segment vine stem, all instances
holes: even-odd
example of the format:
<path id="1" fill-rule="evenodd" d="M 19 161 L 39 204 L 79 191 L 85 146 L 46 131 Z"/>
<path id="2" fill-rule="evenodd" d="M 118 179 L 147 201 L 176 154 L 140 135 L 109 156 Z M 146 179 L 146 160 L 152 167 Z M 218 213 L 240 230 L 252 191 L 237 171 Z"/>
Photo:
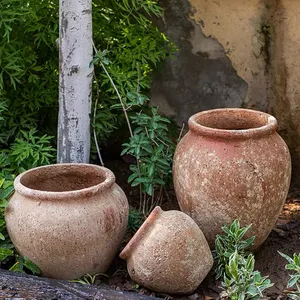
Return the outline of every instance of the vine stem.
<path id="1" fill-rule="evenodd" d="M 108 72 L 106 68 L 102 62 L 103 61 L 100 61 L 100 65 L 101 65 L 104 71 L 108 77 L 113 87 L 116 92 L 122 106 L 122 109 L 125 116 L 128 127 L 130 134 L 131 137 L 133 137 L 133 133 L 129 118 L 127 112 L 127 111 L 124 104 L 121 96 L 116 86 L 115 85 L 113 80 Z"/>
<path id="2" fill-rule="evenodd" d="M 99 60 L 100 62 L 100 64 L 103 69 L 105 73 L 109 79 L 119 99 L 120 103 L 122 107 L 123 112 L 125 116 L 128 127 L 130 134 L 131 137 L 133 137 L 133 133 L 129 118 L 124 103 L 120 94 L 112 78 L 108 72 L 105 66 L 101 60 Z M 92 42 L 95 53 L 98 53 L 98 51 L 95 46 L 94 42 Z"/>
<path id="3" fill-rule="evenodd" d="M 122 107 L 123 112 L 126 120 L 129 131 L 131 137 L 133 137 L 133 133 L 132 129 L 128 115 L 127 111 L 121 96 L 113 80 L 102 61 L 100 59 L 100 64 L 103 69 L 105 73 L 109 79 L 117 95 L 119 100 Z M 137 166 L 138 172 L 139 177 L 141 177 L 140 168 L 140 164 L 138 158 L 136 157 Z M 142 200 L 142 189 L 141 184 L 139 185 L 140 191 L 140 203 Z M 92 43 L 95 53 L 98 53 L 98 50 L 97 50 L 93 41 L 92 39 Z"/>

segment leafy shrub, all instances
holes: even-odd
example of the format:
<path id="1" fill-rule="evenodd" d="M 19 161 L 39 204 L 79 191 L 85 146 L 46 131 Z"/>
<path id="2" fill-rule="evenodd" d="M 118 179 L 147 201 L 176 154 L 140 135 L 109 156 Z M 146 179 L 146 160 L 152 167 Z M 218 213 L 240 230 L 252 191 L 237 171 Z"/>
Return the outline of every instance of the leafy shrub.
<path id="1" fill-rule="evenodd" d="M 57 6 L 54 2 L 50 1 L 41 1 L 35 0 L 28 2 L 17 0 L 4 0 L 1 2 L 0 13 L 1 17 L 0 26 L 0 36 L 3 37 L 0 41 L 0 63 L 1 67 L 0 76 L 0 116 L 2 120 L 0 130 L 0 145 L 2 149 L 10 148 L 11 143 L 14 143 L 16 138 L 22 137 L 22 131 L 27 132 L 33 128 L 39 127 L 41 132 L 49 132 L 48 126 L 45 121 L 45 114 L 50 119 L 53 114 L 57 115 L 58 83 L 58 50 L 55 45 L 55 41 L 58 35 Z"/>
<path id="2" fill-rule="evenodd" d="M 254 300 L 262 298 L 264 290 L 273 286 L 270 280 L 266 277 L 261 276 L 260 272 L 254 270 L 254 266 L 255 260 L 253 254 L 249 254 L 246 258 L 245 256 L 239 254 L 237 250 L 229 257 L 229 263 L 225 266 L 226 268 L 222 285 L 231 300 Z"/>
<path id="3" fill-rule="evenodd" d="M 148 17 L 155 15 L 161 18 L 163 11 L 156 1 L 125 0 L 119 1 L 99 0 L 93 2 L 93 13 L 94 35 L 95 48 L 97 49 L 94 63 L 102 62 L 105 66 L 116 87 L 120 94 L 124 106 L 128 109 L 128 113 L 147 103 L 149 90 L 152 82 L 152 71 L 176 50 L 174 45 L 168 41 L 167 37 L 156 28 Z M 96 108 L 96 122 L 94 122 L 96 129 L 97 137 L 100 142 L 106 140 L 116 128 L 120 128 L 124 124 L 125 120 L 121 107 L 117 93 L 108 76 L 103 68 L 95 68 L 95 81 L 97 81 L 99 86 L 99 101 Z M 104 115 L 105 125 L 101 120 Z"/>
<path id="4" fill-rule="evenodd" d="M 288 261 L 288 264 L 284 267 L 288 270 L 292 271 L 294 273 L 289 275 L 290 279 L 287 285 L 287 288 L 291 288 L 295 287 L 297 291 L 288 291 L 288 296 L 292 299 L 296 300 L 300 300 L 300 254 L 294 254 L 292 258 L 285 254 L 278 251 L 278 253 Z"/>
<path id="5" fill-rule="evenodd" d="M 261 276 L 260 272 L 254 270 L 255 260 L 253 254 L 247 253 L 247 248 L 252 245 L 255 237 L 252 237 L 246 240 L 243 239 L 251 225 L 242 228 L 238 220 L 234 220 L 230 227 L 223 226 L 222 229 L 225 233 L 224 235 L 217 235 L 215 243 L 216 250 L 213 252 L 216 265 L 216 274 L 217 278 L 222 278 L 222 286 L 226 293 L 224 294 L 232 300 L 255 300 L 259 299 L 263 296 L 262 292 L 273 285 L 269 279 Z"/>
<path id="6" fill-rule="evenodd" d="M 236 252 L 240 255 L 246 255 L 247 253 L 246 251 L 248 247 L 252 245 L 255 237 L 251 237 L 244 241 L 244 236 L 251 226 L 249 225 L 245 227 L 241 227 L 238 220 L 234 220 L 230 227 L 224 226 L 223 225 L 222 230 L 226 233 L 223 235 L 217 235 L 215 242 L 215 250 L 213 251 L 214 259 L 216 262 L 216 279 L 222 277 L 225 272 L 225 266 L 229 264 L 229 260 L 232 255 Z"/>

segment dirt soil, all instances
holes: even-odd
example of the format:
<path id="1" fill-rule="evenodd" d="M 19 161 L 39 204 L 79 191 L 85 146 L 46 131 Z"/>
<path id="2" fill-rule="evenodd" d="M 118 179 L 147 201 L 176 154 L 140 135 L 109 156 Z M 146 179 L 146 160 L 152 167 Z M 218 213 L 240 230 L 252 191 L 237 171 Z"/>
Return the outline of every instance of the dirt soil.
<path id="1" fill-rule="evenodd" d="M 268 238 L 257 253 L 255 254 L 256 260 L 256 269 L 260 271 L 263 276 L 269 276 L 274 285 L 265 294 L 270 299 L 287 299 L 284 292 L 289 277 L 284 267 L 286 263 L 285 259 L 280 256 L 277 251 L 280 251 L 290 256 L 294 253 L 300 253 L 300 193 L 294 193 L 289 195 L 282 213 Z M 118 258 L 117 256 L 108 272 L 109 277 L 103 277 L 98 279 L 103 283 L 107 283 L 111 288 L 140 293 L 170 300 L 181 300 L 216 299 L 222 290 L 219 287 L 221 282 L 216 282 L 212 272 L 192 295 L 184 296 L 171 296 L 152 292 L 139 286 L 131 280 L 126 270 L 126 263 Z M 110 168 L 115 174 L 117 182 L 123 189 L 127 195 L 130 205 L 135 208 L 138 208 L 139 202 L 139 194 L 137 190 L 131 188 L 127 181 L 128 176 L 130 172 L 128 167 L 131 159 L 123 156 L 123 160 L 115 160 L 107 162 L 106 167 Z M 163 210 L 179 209 L 174 191 L 170 189 L 162 204 Z M 124 247 L 130 236 L 127 236 L 122 247 Z"/>

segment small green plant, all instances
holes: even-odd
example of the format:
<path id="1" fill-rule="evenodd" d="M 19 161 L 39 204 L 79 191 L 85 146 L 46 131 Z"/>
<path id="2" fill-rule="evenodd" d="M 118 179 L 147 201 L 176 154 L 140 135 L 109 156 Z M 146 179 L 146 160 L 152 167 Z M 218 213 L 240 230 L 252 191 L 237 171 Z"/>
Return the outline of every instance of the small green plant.
<path id="1" fill-rule="evenodd" d="M 137 231 L 142 224 L 143 220 L 143 216 L 141 212 L 135 209 L 131 208 L 130 207 L 128 218 L 128 223 L 127 228 L 129 232 L 133 233 Z"/>
<path id="2" fill-rule="evenodd" d="M 270 280 L 266 277 L 261 276 L 260 272 L 254 270 L 254 266 L 255 260 L 253 254 L 249 254 L 246 258 L 244 255 L 240 255 L 237 249 L 229 258 L 229 263 L 225 267 L 225 272 L 224 277 L 222 283 L 222 287 L 225 289 L 228 296 L 232 300 L 256 300 L 262 298 L 264 290 L 273 286 Z"/>
<path id="3" fill-rule="evenodd" d="M 158 114 L 158 109 L 154 107 L 151 110 L 152 115 L 148 115 L 143 113 L 139 113 L 135 116 L 131 117 L 132 123 L 135 127 L 133 134 L 128 143 L 123 144 L 124 149 L 121 154 L 129 154 L 137 158 L 138 164 L 136 165 L 131 165 L 130 169 L 132 173 L 128 180 L 133 187 L 140 185 L 143 196 L 141 203 L 142 207 L 141 211 L 145 214 L 153 209 L 159 202 L 162 196 L 163 189 L 170 183 L 172 176 L 172 160 L 175 148 L 175 143 L 170 139 L 167 125 L 171 122 Z"/>
<path id="4" fill-rule="evenodd" d="M 251 237 L 245 241 L 244 237 L 246 233 L 249 229 L 251 225 L 245 227 L 241 227 L 238 220 L 234 220 L 230 227 L 224 226 L 223 225 L 222 230 L 226 233 L 223 235 L 217 235 L 215 242 L 215 249 L 213 252 L 214 259 L 216 263 L 216 279 L 222 277 L 225 272 L 225 266 L 229 264 L 229 260 L 236 251 L 241 256 L 247 256 L 247 248 L 253 244 L 255 237 Z"/>
<path id="5" fill-rule="evenodd" d="M 293 258 L 292 258 L 285 254 L 278 251 L 278 253 L 288 261 L 288 263 L 285 267 L 286 269 L 291 271 L 295 273 L 289 275 L 290 279 L 287 285 L 287 288 L 296 288 L 296 291 L 288 291 L 287 294 L 290 298 L 296 300 L 300 300 L 300 252 L 298 255 L 294 253 Z"/>
<path id="6" fill-rule="evenodd" d="M 108 277 L 108 275 L 100 273 L 98 273 L 94 275 L 87 274 L 82 277 L 78 279 L 70 280 L 70 282 L 73 282 L 82 284 L 87 285 L 91 285 L 95 284 L 96 278 L 101 275 L 102 276 Z"/>
<path id="7" fill-rule="evenodd" d="M 273 285 L 267 277 L 262 277 L 258 271 L 254 271 L 254 267 L 255 261 L 254 256 L 247 251 L 247 248 L 253 244 L 255 237 L 251 237 L 248 239 L 244 239 L 244 237 L 251 225 L 242 228 L 238 220 L 234 220 L 232 224 L 228 227 L 223 225 L 222 230 L 226 233 L 223 235 L 217 235 L 215 243 L 215 249 L 213 253 L 216 264 L 216 278 L 222 278 L 222 287 L 226 292 L 224 294 L 232 300 L 255 300 L 260 299 L 263 295 L 263 291 Z"/>

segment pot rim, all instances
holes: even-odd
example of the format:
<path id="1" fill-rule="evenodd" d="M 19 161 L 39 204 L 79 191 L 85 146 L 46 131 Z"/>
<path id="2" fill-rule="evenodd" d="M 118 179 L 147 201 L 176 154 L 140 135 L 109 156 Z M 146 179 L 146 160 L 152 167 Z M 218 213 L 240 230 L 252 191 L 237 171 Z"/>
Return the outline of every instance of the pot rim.
<path id="1" fill-rule="evenodd" d="M 127 260 L 130 256 L 134 250 L 147 233 L 149 229 L 155 222 L 159 216 L 163 211 L 160 206 L 156 206 L 135 234 L 130 240 L 122 251 L 119 256 L 122 259 Z"/>
<path id="2" fill-rule="evenodd" d="M 33 198 L 31 199 L 46 200 L 61 200 L 81 198 L 93 195 L 99 192 L 104 191 L 112 187 L 115 182 L 115 177 L 114 173 L 110 170 L 104 167 L 92 164 L 80 163 L 61 163 L 59 164 L 54 164 L 33 168 L 22 173 L 17 176 L 14 181 L 14 187 L 16 192 L 23 196 Z M 38 170 L 50 168 L 53 169 L 64 167 L 71 166 L 90 168 L 96 169 L 105 179 L 105 180 L 95 185 L 85 188 L 77 190 L 74 190 L 59 192 L 38 190 L 30 188 L 26 186 L 21 183 L 22 177 Z"/>
<path id="3" fill-rule="evenodd" d="M 243 139 L 256 138 L 271 134 L 277 131 L 277 122 L 276 118 L 269 114 L 259 111 L 249 109 L 237 108 L 221 108 L 219 109 L 213 109 L 204 111 L 197 113 L 190 117 L 188 123 L 190 131 L 200 135 L 209 137 L 213 138 L 230 139 Z M 207 115 L 219 114 L 226 112 L 233 114 L 234 113 L 247 113 L 248 115 L 252 115 L 256 117 L 264 117 L 266 120 L 266 124 L 258 127 L 246 129 L 221 129 L 210 127 L 203 125 L 199 124 L 199 120 L 202 116 Z"/>

